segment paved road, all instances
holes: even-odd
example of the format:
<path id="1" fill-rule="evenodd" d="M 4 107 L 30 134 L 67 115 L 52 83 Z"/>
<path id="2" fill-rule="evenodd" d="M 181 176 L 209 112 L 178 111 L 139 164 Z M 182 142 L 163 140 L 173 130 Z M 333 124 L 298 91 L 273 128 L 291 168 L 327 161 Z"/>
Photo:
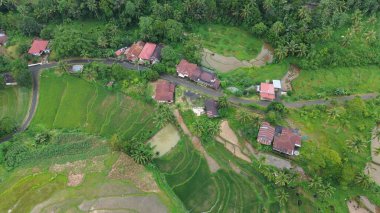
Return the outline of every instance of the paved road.
<path id="1" fill-rule="evenodd" d="M 26 118 L 19 129 L 18 127 L 17 131 L 10 135 L 4 137 L 0 139 L 0 143 L 7 141 L 12 138 L 13 135 L 19 132 L 26 130 L 35 114 L 37 108 L 39 95 L 39 76 L 41 70 L 55 67 L 59 64 L 53 61 L 52 63 L 30 67 L 28 68 L 32 74 L 33 85 L 32 92 L 32 98 L 29 111 Z M 194 83 L 188 80 L 164 74 L 161 78 L 190 89 L 212 97 L 216 99 L 224 95 L 223 92 L 204 87 Z M 122 65 L 123 67 L 134 70 L 142 70 L 146 69 L 145 67 L 113 59 L 74 59 L 70 60 L 66 60 L 65 62 L 70 65 L 75 64 L 85 64 L 96 61 L 101 62 L 107 64 L 112 64 L 117 63 Z M 331 100 L 319 100 L 301 101 L 288 103 L 284 102 L 284 105 L 289 108 L 300 108 L 304 106 L 317 105 L 329 105 Z M 263 101 L 259 100 L 249 100 L 241 98 L 235 97 L 231 97 L 227 99 L 232 103 L 235 104 L 249 105 L 247 104 L 254 104 L 265 107 L 269 105 L 270 102 Z M 353 99 L 354 97 L 359 96 L 363 99 L 368 100 L 376 97 L 379 95 L 376 93 L 372 93 L 368 94 L 356 95 L 340 97 L 335 97 L 332 99 L 338 102 L 342 102 Z"/>

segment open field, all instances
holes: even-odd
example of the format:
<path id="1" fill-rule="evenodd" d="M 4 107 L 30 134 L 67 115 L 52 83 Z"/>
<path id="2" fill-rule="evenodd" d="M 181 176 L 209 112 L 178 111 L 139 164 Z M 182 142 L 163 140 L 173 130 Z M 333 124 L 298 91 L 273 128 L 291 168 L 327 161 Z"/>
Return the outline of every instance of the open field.
<path id="1" fill-rule="evenodd" d="M 250 60 L 256 57 L 260 51 L 262 47 L 263 43 L 261 40 L 255 38 L 249 33 L 245 31 L 240 28 L 220 25 L 201 25 L 194 28 L 194 33 L 199 35 L 202 43 L 204 47 L 222 55 L 227 56 L 233 56 L 240 60 Z"/>
<path id="2" fill-rule="evenodd" d="M 350 92 L 352 94 L 368 93 L 380 91 L 380 71 L 379 67 L 373 66 L 366 67 L 358 67 L 336 68 L 313 70 L 302 70 L 300 76 L 294 81 L 292 83 L 294 90 L 292 97 L 294 99 L 309 99 L 322 98 L 328 96 L 333 96 L 336 89 L 343 89 Z"/>
<path id="3" fill-rule="evenodd" d="M 96 210 L 108 209 L 108 210 L 148 212 L 167 212 L 172 202 L 167 198 L 165 194 L 153 187 L 154 193 L 149 187 L 137 188 L 140 186 L 152 186 L 156 184 L 153 178 L 141 178 L 142 176 L 147 177 L 147 170 L 142 166 L 137 164 L 132 160 L 128 160 L 128 175 L 115 175 L 115 171 L 124 171 L 126 167 L 124 164 L 117 163 L 120 156 L 125 154 L 111 153 L 106 144 L 93 137 L 86 138 L 86 135 L 73 133 L 65 133 L 56 138 L 50 143 L 57 143 L 63 146 L 68 144 L 77 143 L 82 143 L 74 140 L 74 138 L 94 141 L 94 145 L 87 147 L 82 147 L 76 153 L 70 152 L 66 152 L 61 155 L 53 156 L 49 158 L 41 158 L 37 161 L 22 166 L 10 172 L 0 170 L 0 212 L 7 212 L 12 209 L 12 212 L 50 212 L 58 210 L 65 212 L 88 212 L 89 209 Z M 98 150 L 102 147 L 107 148 L 100 153 Z"/>
<path id="4" fill-rule="evenodd" d="M 58 77 L 52 72 L 43 72 L 41 79 L 40 100 L 36 115 L 31 125 L 41 125 L 47 128 L 57 128 L 80 129 L 93 134 L 105 136 L 109 136 L 116 134 L 125 139 L 129 139 L 146 131 L 151 135 L 155 132 L 155 126 L 152 121 L 154 108 L 152 106 L 145 104 L 119 93 L 113 93 L 98 85 L 92 84 L 78 78 L 66 75 Z"/>
<path id="5" fill-rule="evenodd" d="M 30 98 L 30 89 L 19 87 L 8 87 L 5 89 L 0 90 L 0 119 L 5 117 L 9 117 L 13 119 L 18 123 L 16 124 L 21 124 L 21 123 L 25 117 L 26 114 L 28 109 Z"/>

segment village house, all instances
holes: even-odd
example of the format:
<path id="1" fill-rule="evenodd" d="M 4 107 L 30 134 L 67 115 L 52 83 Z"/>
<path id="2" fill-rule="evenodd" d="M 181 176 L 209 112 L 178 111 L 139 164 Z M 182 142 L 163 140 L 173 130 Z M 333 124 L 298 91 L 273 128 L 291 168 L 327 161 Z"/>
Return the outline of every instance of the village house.
<path id="1" fill-rule="evenodd" d="M 205 99 L 205 107 L 206 115 L 210 118 L 212 118 L 219 117 L 218 110 L 218 105 L 216 101 L 211 99 L 207 99 L 206 101 Z"/>
<path id="2" fill-rule="evenodd" d="M 16 80 L 14 78 L 11 73 L 4 73 L 3 76 L 5 85 L 8 86 L 16 86 L 17 84 Z"/>
<path id="3" fill-rule="evenodd" d="M 205 68 L 199 68 L 196 64 L 190 63 L 186 60 L 182 59 L 178 65 L 176 66 L 176 70 L 179 77 L 184 78 L 186 77 L 193 81 L 205 86 L 210 87 L 214 89 L 219 89 L 220 85 L 220 81 L 217 78 L 216 74 L 204 69 Z"/>
<path id="4" fill-rule="evenodd" d="M 115 52 L 115 55 L 118 57 L 122 56 L 128 48 L 126 47 L 124 47 L 120 49 Z"/>
<path id="5" fill-rule="evenodd" d="M 51 51 L 48 48 L 49 41 L 44 40 L 35 39 L 32 44 L 30 49 L 29 49 L 28 53 L 35 56 L 41 56 L 43 54 L 47 54 Z"/>
<path id="6" fill-rule="evenodd" d="M 301 146 L 301 136 L 294 130 L 288 128 L 280 127 L 276 127 L 276 131 L 273 143 L 273 150 L 289 155 L 297 155 L 299 154 L 298 150 Z"/>
<path id="7" fill-rule="evenodd" d="M 159 44 L 158 44 L 155 49 L 153 53 L 150 58 L 151 65 L 152 64 L 158 63 L 161 59 L 161 52 L 163 48 L 163 45 Z"/>
<path id="8" fill-rule="evenodd" d="M 147 42 L 144 46 L 138 57 L 140 63 L 150 63 L 150 59 L 153 54 L 155 50 L 157 45 L 153 43 Z"/>
<path id="9" fill-rule="evenodd" d="M 260 94 L 260 99 L 263 100 L 271 101 L 275 100 L 275 89 L 273 84 L 267 83 L 261 83 L 260 86 L 259 90 Z"/>
<path id="10" fill-rule="evenodd" d="M 0 29 L 0 46 L 5 46 L 8 38 L 6 34 L 2 31 Z"/>
<path id="11" fill-rule="evenodd" d="M 301 146 L 301 137 L 296 130 L 292 130 L 292 129 L 279 126 L 275 127 L 271 126 L 268 122 L 263 122 L 260 127 L 257 139 L 258 142 L 264 145 L 271 145 L 273 141 L 273 150 L 289 155 L 298 155 L 298 150 Z"/>
<path id="12" fill-rule="evenodd" d="M 158 80 L 156 85 L 154 98 L 157 102 L 162 103 L 173 103 L 174 101 L 175 84 L 167 81 L 165 80 Z"/>
<path id="13" fill-rule="evenodd" d="M 274 138 L 275 134 L 275 128 L 271 126 L 268 122 L 263 122 L 259 130 L 259 131 L 257 139 L 258 142 L 265 145 L 271 145 L 272 142 Z"/>
<path id="14" fill-rule="evenodd" d="M 145 42 L 141 41 L 139 41 L 135 43 L 130 47 L 126 50 L 125 51 L 125 56 L 128 61 L 135 62 L 138 60 L 139 60 L 139 56 L 143 49 L 145 45 Z"/>

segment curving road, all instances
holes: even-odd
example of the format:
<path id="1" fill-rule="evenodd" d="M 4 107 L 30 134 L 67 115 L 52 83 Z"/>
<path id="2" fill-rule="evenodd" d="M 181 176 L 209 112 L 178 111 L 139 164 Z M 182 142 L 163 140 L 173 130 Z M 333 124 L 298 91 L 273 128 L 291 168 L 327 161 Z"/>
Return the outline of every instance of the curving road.
<path id="1" fill-rule="evenodd" d="M 32 97 L 29 110 L 27 115 L 21 126 L 13 133 L 4 137 L 0 139 L 0 143 L 10 140 L 14 134 L 21 132 L 27 129 L 31 122 L 35 114 L 37 108 L 39 97 L 39 77 L 42 70 L 55 67 L 59 64 L 55 62 L 47 64 L 34 66 L 28 68 L 32 75 L 33 86 L 32 87 Z M 305 101 L 289 102 L 290 103 L 284 102 L 284 105 L 289 108 L 300 108 L 304 106 L 317 105 L 329 105 L 332 99 L 338 102 L 342 102 L 353 99 L 354 97 L 358 96 L 365 100 L 376 98 L 380 94 L 376 93 L 370 93 L 368 94 L 354 95 L 350 96 L 334 97 L 330 100 L 325 99 Z M 165 74 L 160 77 L 161 78 L 179 85 L 206 95 L 216 99 L 224 95 L 221 91 L 208 88 L 201 86 L 185 79 L 180 78 Z M 68 65 L 79 64 L 85 64 L 97 61 L 100 62 L 111 65 L 112 64 L 117 63 L 121 65 L 126 68 L 134 70 L 144 70 L 145 67 L 137 65 L 132 64 L 128 62 L 124 62 L 114 59 L 74 59 L 65 61 Z M 249 105 L 247 104 L 254 104 L 265 107 L 269 105 L 270 102 L 258 100 L 249 100 L 241 98 L 235 97 L 231 97 L 227 99 L 232 103 L 235 104 Z"/>

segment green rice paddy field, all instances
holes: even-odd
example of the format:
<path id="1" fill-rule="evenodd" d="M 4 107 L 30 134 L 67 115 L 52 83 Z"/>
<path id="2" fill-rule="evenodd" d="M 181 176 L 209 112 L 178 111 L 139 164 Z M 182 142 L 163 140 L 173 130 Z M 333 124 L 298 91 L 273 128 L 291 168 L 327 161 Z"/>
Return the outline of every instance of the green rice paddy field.
<path id="1" fill-rule="evenodd" d="M 189 211 L 194 212 L 279 212 L 280 208 L 279 204 L 275 200 L 275 195 L 274 190 L 259 172 L 255 171 L 249 164 L 239 161 L 231 155 L 221 146 L 213 146 L 207 150 L 223 167 L 215 173 L 211 173 L 208 167 L 206 160 L 194 148 L 188 139 L 182 139 L 173 151 L 156 161 L 157 166 L 165 176 L 167 182 Z M 238 165 L 242 169 L 243 173 L 236 173 L 229 165 L 230 160 Z"/>
<path id="2" fill-rule="evenodd" d="M 31 125 L 41 125 L 46 128 L 56 128 L 79 129 L 92 134 L 105 136 L 109 136 L 116 134 L 125 139 L 129 139 L 145 130 L 151 134 L 155 131 L 155 126 L 152 121 L 154 108 L 150 105 L 144 104 L 120 93 L 109 92 L 104 88 L 98 85 L 88 83 L 82 79 L 66 75 L 58 78 L 53 72 L 45 71 L 41 77 L 40 100 L 36 114 Z"/>
<path id="3" fill-rule="evenodd" d="M 7 88 L 0 90 L 0 119 L 4 118 L 5 117 L 9 117 L 13 119 L 18 123 L 16 124 L 21 124 L 27 112 L 29 104 L 30 98 L 30 89 L 19 87 L 7 87 Z"/>

